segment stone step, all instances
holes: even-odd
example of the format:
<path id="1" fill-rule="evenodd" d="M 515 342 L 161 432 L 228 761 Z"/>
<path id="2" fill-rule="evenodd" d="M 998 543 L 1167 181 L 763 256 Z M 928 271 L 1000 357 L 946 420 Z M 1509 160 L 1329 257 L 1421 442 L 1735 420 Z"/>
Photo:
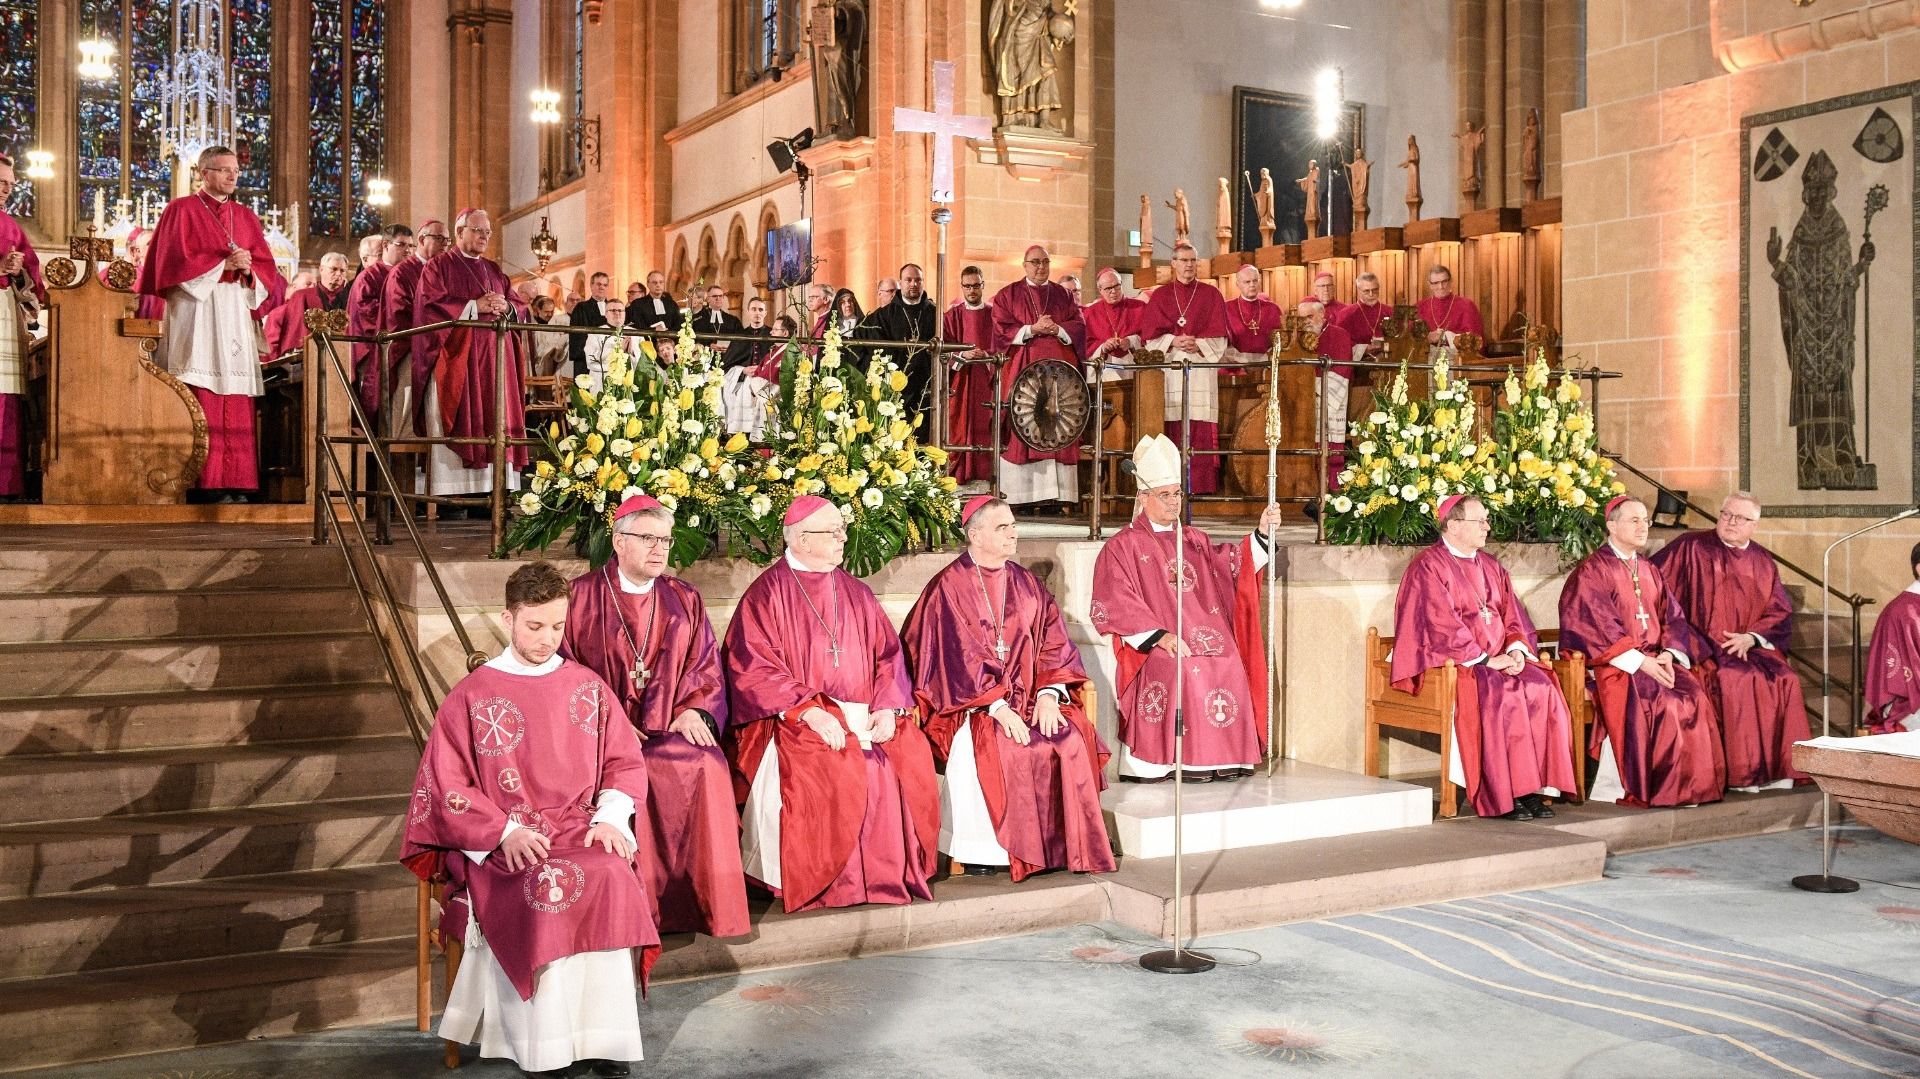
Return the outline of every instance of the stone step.
<path id="1" fill-rule="evenodd" d="M 1427 788 L 1294 761 L 1282 761 L 1272 777 L 1262 773 L 1235 781 L 1186 785 L 1180 794 L 1183 850 L 1194 853 L 1276 844 L 1364 832 L 1417 827 L 1432 823 L 1432 794 Z M 1156 784 L 1116 783 L 1100 797 L 1119 853 L 1130 858 L 1168 858 L 1174 851 L 1175 785 L 1170 781 Z"/>
<path id="2" fill-rule="evenodd" d="M 157 963 L 284 950 L 411 934 L 415 926 L 416 878 L 398 863 L 0 901 L 0 983 L 16 978 L 36 978 Z"/>
<path id="3" fill-rule="evenodd" d="M 0 771 L 0 802 L 14 823 L 255 807 L 368 797 L 408 790 L 419 763 L 410 737 L 391 733 L 360 738 L 243 745 L 45 755 L 9 761 Z"/>
<path id="4" fill-rule="evenodd" d="M 89 592 L 0 595 L 0 644 L 115 639 L 143 639 L 267 633 L 293 626 L 306 631 L 364 631 L 366 619 L 352 590 L 335 586 L 264 591 L 256 588 L 128 592 Z"/>
<path id="5" fill-rule="evenodd" d="M 218 689 L 231 686 L 269 686 L 381 679 L 386 672 L 375 639 L 363 630 L 352 634 L 324 631 L 311 633 L 289 632 L 271 635 L 179 638 L 160 645 L 141 641 L 112 640 L 0 646 L 0 703 L 10 698 L 87 694 Z"/>
<path id="6" fill-rule="evenodd" d="M 339 587 L 348 579 L 338 549 L 294 542 L 283 545 L 250 548 L 129 546 L 82 549 L 49 548 L 0 550 L 0 594 L 76 592 L 186 590 L 203 587 L 250 587 L 268 589 Z M 100 543 L 112 543 L 112 535 L 103 535 Z"/>
<path id="7" fill-rule="evenodd" d="M 416 984 L 412 933 L 399 938 L 232 957 L 193 960 L 0 983 L 0 1045 L 7 1046 L 0 1071 L 14 1071 L 283 1034 L 394 1021 L 413 1016 Z M 437 1061 L 437 1050 L 423 1039 L 422 1075 Z"/>
<path id="8" fill-rule="evenodd" d="M 405 720 L 391 688 L 385 682 L 344 682 L 299 686 L 240 686 L 216 690 L 150 694 L 132 693 L 0 701 L 0 758 L 50 753 L 97 752 L 240 743 L 255 744 L 317 738 L 346 738 L 403 731 Z"/>
<path id="9" fill-rule="evenodd" d="M 0 900 L 87 891 L 380 864 L 396 859 L 408 796 L 400 794 L 263 808 L 209 810 L 0 826 Z"/>

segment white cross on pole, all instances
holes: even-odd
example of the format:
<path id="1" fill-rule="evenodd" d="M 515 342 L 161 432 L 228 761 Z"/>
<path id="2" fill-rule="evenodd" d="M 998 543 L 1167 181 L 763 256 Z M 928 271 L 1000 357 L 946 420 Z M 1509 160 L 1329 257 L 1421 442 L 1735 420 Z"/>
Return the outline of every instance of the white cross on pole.
<path id="1" fill-rule="evenodd" d="M 933 91 L 932 112 L 896 106 L 894 113 L 895 131 L 903 133 L 914 132 L 931 134 L 933 138 L 932 201 L 939 204 L 953 203 L 954 176 L 952 138 L 984 139 L 991 135 L 991 121 L 985 117 L 958 115 L 953 110 L 956 65 L 950 61 L 934 61 L 933 66 Z"/>

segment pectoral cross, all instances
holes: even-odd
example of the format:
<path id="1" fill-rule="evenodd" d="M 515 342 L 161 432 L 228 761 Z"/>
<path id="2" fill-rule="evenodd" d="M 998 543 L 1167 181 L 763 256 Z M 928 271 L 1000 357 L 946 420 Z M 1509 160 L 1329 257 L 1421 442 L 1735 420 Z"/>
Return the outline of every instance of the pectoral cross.
<path id="1" fill-rule="evenodd" d="M 1479 613 L 1483 623 L 1491 624 L 1493 617 L 1493 613 L 1489 607 L 1483 603 L 1480 607 Z"/>
<path id="2" fill-rule="evenodd" d="M 1009 654 L 1009 648 L 1004 639 L 997 639 L 994 650 L 997 657 L 1003 664 Z"/>
<path id="3" fill-rule="evenodd" d="M 829 654 L 834 668 L 840 668 L 840 656 L 843 651 L 835 639 L 830 637 L 828 646 L 826 650 Z"/>
<path id="4" fill-rule="evenodd" d="M 636 693 L 644 691 L 650 679 L 651 674 L 640 657 L 636 656 L 630 674 L 631 682 Z"/>
<path id="5" fill-rule="evenodd" d="M 1643 606 L 1637 610 L 1635 617 L 1643 632 L 1648 627 L 1649 619 L 1649 615 Z"/>

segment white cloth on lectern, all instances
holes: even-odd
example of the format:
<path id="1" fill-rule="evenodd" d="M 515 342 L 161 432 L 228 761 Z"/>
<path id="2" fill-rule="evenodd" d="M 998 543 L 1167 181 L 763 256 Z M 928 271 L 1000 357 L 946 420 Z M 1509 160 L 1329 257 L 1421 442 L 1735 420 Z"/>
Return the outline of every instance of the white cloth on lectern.
<path id="1" fill-rule="evenodd" d="M 976 713 L 963 722 L 954 735 L 944 774 L 940 778 L 941 826 L 938 848 L 951 858 L 969 865 L 1010 865 L 1009 855 L 998 840 L 979 780 L 971 725 L 976 721 L 992 724 L 993 720 Z"/>
<path id="2" fill-rule="evenodd" d="M 1183 389 L 1183 370 L 1178 367 L 1163 367 L 1165 404 L 1164 417 L 1168 421 L 1188 418 L 1200 422 L 1217 422 L 1219 410 L 1218 389 L 1218 367 L 1195 367 L 1185 370 L 1190 384 Z M 1167 334 L 1146 342 L 1146 349 L 1162 351 L 1171 360 L 1187 357 L 1193 363 L 1216 363 L 1225 360 L 1228 347 L 1227 338 L 1195 338 L 1200 355 L 1194 360 L 1191 354 L 1176 354 L 1171 347 L 1174 335 Z M 1183 400 L 1187 407 L 1182 410 Z"/>
<path id="3" fill-rule="evenodd" d="M 226 271 L 224 261 L 203 274 L 168 290 L 159 349 L 163 366 L 181 382 L 223 395 L 261 396 L 264 391 L 260 360 L 260 330 L 252 314 L 267 297 L 266 287 L 255 277 L 251 288 L 219 279 Z"/>
<path id="4" fill-rule="evenodd" d="M 438 1036 L 460 1044 L 478 1043 L 480 1056 L 510 1059 L 525 1071 L 558 1070 L 584 1058 L 632 1062 L 643 1059 L 634 962 L 631 948 L 576 953 L 551 962 L 537 972 L 533 997 L 523 1001 L 488 945 L 477 922 L 469 917 L 464 956 L 449 995 Z"/>

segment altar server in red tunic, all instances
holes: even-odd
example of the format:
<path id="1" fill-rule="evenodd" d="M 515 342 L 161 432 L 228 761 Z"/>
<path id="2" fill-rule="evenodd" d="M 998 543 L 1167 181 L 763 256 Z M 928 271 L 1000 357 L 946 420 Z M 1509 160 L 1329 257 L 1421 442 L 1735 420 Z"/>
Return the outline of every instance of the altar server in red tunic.
<path id="1" fill-rule="evenodd" d="M 460 681 L 443 700 L 422 756 L 402 844 L 402 861 L 425 880 L 444 872 L 451 880 L 440 927 L 467 948 L 449 995 L 440 1036 L 454 1042 L 479 1042 L 481 1056 L 509 1058 L 527 1072 L 552 1073 L 585 1061 L 595 1076 L 624 1076 L 642 1054 L 635 987 L 658 951 L 658 938 L 646 890 L 634 863 L 633 813 L 647 800 L 647 770 L 635 732 L 604 680 L 558 654 L 568 607 L 566 580 L 550 565 L 539 561 L 516 569 L 506 585 L 507 650 Z"/>
<path id="2" fill-rule="evenodd" d="M 1676 806 L 1719 801 L 1725 788 L 1726 768 L 1717 715 L 1692 666 L 1709 647 L 1688 625 L 1660 570 L 1638 554 L 1647 541 L 1648 515 L 1644 503 L 1623 494 L 1605 507 L 1608 542 L 1578 564 L 1565 583 L 1559 603 L 1562 647 L 1587 655 L 1600 722 L 1593 725 L 1588 752 L 1600 762 L 1589 799 L 1641 806 Z"/>
<path id="3" fill-rule="evenodd" d="M 1106 752 L 1079 700 L 1087 676 L 1056 601 L 1033 573 L 1012 560 L 1019 536 L 1013 513 L 1005 501 L 983 494 L 968 501 L 961 516 L 968 549 L 931 579 L 901 628 L 914 679 L 915 696 L 936 756 L 943 762 L 940 849 L 975 873 L 1007 865 L 1015 882 L 1047 869 L 1108 873 L 1115 868 L 1099 798 Z"/>
<path id="4" fill-rule="evenodd" d="M 257 216 L 233 198 L 239 175 L 238 158 L 230 148 L 215 146 L 202 151 L 196 168 L 200 182 L 194 193 L 169 201 L 154 229 L 149 255 L 138 276 L 137 291 L 166 303 L 159 354 L 168 370 L 191 389 L 205 414 L 209 433 L 208 455 L 197 484 L 198 489 L 234 493 L 259 487 L 253 399 L 265 393 L 260 368 L 257 322 L 281 302 L 285 287 Z"/>
<path id="5" fill-rule="evenodd" d="M 1225 301 L 1216 286 L 1198 279 L 1199 259 L 1191 244 L 1177 244 L 1172 255 L 1172 280 L 1153 289 L 1139 329 L 1148 349 L 1162 351 L 1170 361 L 1183 359 L 1195 363 L 1216 363 L 1223 360 L 1229 344 L 1230 326 Z M 1184 388 L 1182 370 L 1170 368 L 1165 371 L 1165 417 L 1168 433 L 1177 439 L 1186 427 L 1181 421 L 1190 420 L 1192 450 L 1217 449 L 1219 412 L 1218 367 L 1190 368 Z M 1196 454 L 1191 460 L 1189 492 L 1209 495 L 1219 490 L 1220 457 Z"/>
<path id="6" fill-rule="evenodd" d="M 431 369 L 412 371 L 416 396 L 424 400 L 425 435 L 491 439 L 494 429 L 497 330 L 489 328 L 457 327 L 420 334 Z M 505 272 L 483 253 L 493 232 L 487 212 L 468 208 L 455 217 L 455 246 L 423 266 L 415 301 L 414 326 L 453 320 L 495 320 L 505 315 L 525 323 L 531 316 Z M 483 494 L 492 490 L 491 446 L 473 443 L 431 448 L 431 495 Z M 507 436 L 522 437 L 526 426 L 521 375 L 524 362 L 521 335 L 507 332 L 504 371 Z M 524 446 L 510 449 L 508 487 L 518 486 L 513 470 L 525 466 L 528 454 Z M 417 348 L 413 358 L 417 366 L 421 353 Z"/>
<path id="7" fill-rule="evenodd" d="M 1182 706 L 1186 729 L 1185 762 L 1190 780 L 1236 779 L 1251 774 L 1267 750 L 1267 661 L 1259 622 L 1257 582 L 1268 557 L 1263 533 L 1280 520 L 1278 506 L 1268 505 L 1253 534 L 1238 543 L 1214 543 L 1196 527 L 1180 527 L 1179 450 L 1165 435 L 1141 439 L 1132 456 L 1142 512 L 1106 543 L 1095 561 L 1090 615 L 1095 629 L 1109 638 L 1116 660 L 1115 689 L 1120 718 L 1121 759 L 1117 769 L 1123 779 L 1152 782 L 1170 777 L 1174 758 L 1173 709 Z M 1175 590 L 1175 541 L 1184 545 L 1184 572 Z M 1180 698 L 1174 698 L 1175 672 L 1185 659 Z"/>
<path id="8" fill-rule="evenodd" d="M 992 436 L 992 411 L 991 370 L 988 364 L 970 363 L 950 369 L 948 393 L 948 441 L 960 445 L 988 445 Z M 947 354 L 948 362 L 980 360 L 994 352 L 993 307 L 984 300 L 984 276 L 979 267 L 969 265 L 960 274 L 961 298 L 947 308 L 943 321 L 943 340 L 949 343 L 963 343 L 969 346 L 965 351 Z M 958 482 L 967 483 L 990 478 L 993 470 L 989 453 L 982 451 L 965 451 L 952 454 L 948 471 Z"/>
<path id="9" fill-rule="evenodd" d="M 1024 277 L 997 291 L 992 303 L 995 349 L 1008 357 L 1000 372 L 1000 401 L 1010 401 L 1015 381 L 1026 368 L 1044 360 L 1062 361 L 1078 372 L 1087 334 L 1077 300 L 1062 286 L 1049 280 L 1051 260 L 1045 248 L 1035 245 L 1026 250 L 1023 263 Z M 1047 454 L 1034 451 L 1003 420 L 1004 460 L 999 483 L 1010 504 L 1050 503 L 1071 505 L 1077 503 L 1077 445 Z"/>
<path id="10" fill-rule="evenodd" d="M 724 658 L 729 684 L 728 751 L 742 808 L 743 860 L 746 875 L 779 895 L 787 912 L 870 903 L 902 904 L 931 897 L 928 881 L 937 866 L 938 801 L 929 743 L 911 713 L 912 695 L 900 641 L 871 590 L 840 568 L 847 531 L 840 508 L 816 495 L 796 498 L 783 519 L 787 553 L 747 588 L 725 634 Z"/>
<path id="11" fill-rule="evenodd" d="M 1891 733 L 1920 729 L 1920 543 L 1910 551 L 1909 564 L 1915 580 L 1886 604 L 1875 624 L 1867 660 L 1865 697 L 1873 733 Z"/>
<path id="12" fill-rule="evenodd" d="M 1426 675 L 1450 659 L 1460 666 L 1448 778 L 1463 788 L 1477 815 L 1522 820 L 1555 816 L 1543 799 L 1576 789 L 1568 707 L 1550 667 L 1537 659 L 1538 636 L 1502 565 L 1484 550 L 1490 529 L 1486 507 L 1475 497 L 1454 495 L 1440 503 L 1441 539 L 1415 556 L 1402 579 L 1396 597 L 1391 675 L 1394 688 L 1417 694 Z"/>
<path id="13" fill-rule="evenodd" d="M 739 847 L 739 823 L 729 768 L 718 738 L 728 717 L 718 644 L 699 592 L 692 585 L 666 572 L 674 525 L 672 513 L 650 496 L 637 495 L 620 504 L 613 525 L 614 559 L 571 582 L 571 605 L 561 652 L 599 675 L 615 689 L 625 714 L 639 731 L 649 779 L 649 796 L 639 828 L 640 868 L 647 879 L 661 932 L 702 932 L 719 938 L 750 933 Z"/>
<path id="14" fill-rule="evenodd" d="M 1749 793 L 1770 787 L 1789 787 L 1808 778 L 1791 767 L 1792 744 L 1810 735 L 1802 687 L 1786 657 L 1792 612 L 1788 593 L 1770 553 L 1752 540 L 1762 509 L 1750 493 L 1736 492 L 1723 501 L 1714 531 L 1688 532 L 1649 557 L 1672 590 L 1690 626 L 1706 645 L 1704 654 L 1695 656 L 1695 671 L 1714 702 L 1720 722 L 1729 788 Z"/>
<path id="15" fill-rule="evenodd" d="M 1481 312 L 1473 300 L 1455 293 L 1452 272 L 1447 266 L 1434 266 L 1427 275 L 1428 296 L 1417 304 L 1418 317 L 1428 326 L 1428 340 L 1430 344 L 1453 347 L 1456 335 L 1470 333 L 1485 338 L 1485 331 Z"/>

